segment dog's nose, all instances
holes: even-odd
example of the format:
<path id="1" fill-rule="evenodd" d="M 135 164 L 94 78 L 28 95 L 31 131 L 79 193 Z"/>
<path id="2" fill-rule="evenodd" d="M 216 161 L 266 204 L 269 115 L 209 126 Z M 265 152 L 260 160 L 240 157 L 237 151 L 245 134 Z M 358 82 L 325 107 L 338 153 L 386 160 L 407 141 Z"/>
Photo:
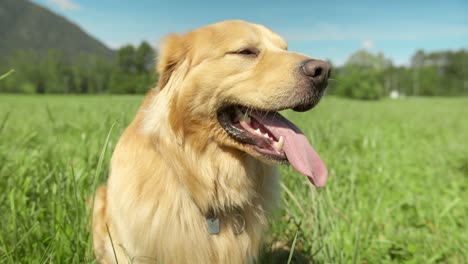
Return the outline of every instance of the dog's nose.
<path id="1" fill-rule="evenodd" d="M 302 63 L 302 70 L 305 75 L 312 79 L 314 85 L 323 90 L 326 86 L 326 82 L 328 79 L 330 75 L 330 67 L 328 63 L 324 61 L 311 59 L 307 60 Z"/>

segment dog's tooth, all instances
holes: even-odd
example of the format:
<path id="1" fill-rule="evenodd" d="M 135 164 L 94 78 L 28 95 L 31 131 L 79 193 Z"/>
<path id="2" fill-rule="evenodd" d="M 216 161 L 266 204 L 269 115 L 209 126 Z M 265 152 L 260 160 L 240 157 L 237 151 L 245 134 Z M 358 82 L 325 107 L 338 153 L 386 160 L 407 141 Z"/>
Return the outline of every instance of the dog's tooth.
<path id="1" fill-rule="evenodd" d="M 267 134 L 269 133 L 265 133 L 263 136 L 268 139 L 270 139 L 269 135 Z"/>
<path id="2" fill-rule="evenodd" d="M 246 113 L 245 112 L 242 116 L 242 121 L 243 121 L 248 124 L 252 123 L 251 122 L 251 119 L 249 115 Z"/>
<path id="3" fill-rule="evenodd" d="M 259 128 L 258 127 L 255 131 L 256 134 L 261 135 L 262 135 L 262 134 Z"/>
<path id="4" fill-rule="evenodd" d="M 280 151 L 283 149 L 284 144 L 284 140 L 283 136 L 280 136 L 279 140 L 276 143 L 275 141 L 273 145 L 275 149 L 275 150 Z"/>
<path id="5" fill-rule="evenodd" d="M 243 114 L 241 110 L 237 108 L 234 109 L 235 117 L 234 121 L 241 121 L 243 118 Z"/>

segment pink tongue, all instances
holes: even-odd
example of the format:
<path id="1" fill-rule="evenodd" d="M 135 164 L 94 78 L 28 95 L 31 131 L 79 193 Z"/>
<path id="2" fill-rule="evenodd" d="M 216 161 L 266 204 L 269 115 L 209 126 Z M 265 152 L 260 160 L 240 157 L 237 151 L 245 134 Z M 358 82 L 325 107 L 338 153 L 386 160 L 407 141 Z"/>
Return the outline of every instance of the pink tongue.
<path id="1" fill-rule="evenodd" d="M 298 128 L 291 122 L 278 113 L 269 113 L 267 114 L 258 112 L 254 112 L 250 114 L 260 123 L 264 126 L 277 138 L 283 135 L 284 141 L 284 145 L 283 149 L 291 165 L 299 172 L 307 176 L 310 182 L 317 187 L 323 187 L 326 183 L 328 174 L 326 166 L 312 147 L 300 129 Z"/>

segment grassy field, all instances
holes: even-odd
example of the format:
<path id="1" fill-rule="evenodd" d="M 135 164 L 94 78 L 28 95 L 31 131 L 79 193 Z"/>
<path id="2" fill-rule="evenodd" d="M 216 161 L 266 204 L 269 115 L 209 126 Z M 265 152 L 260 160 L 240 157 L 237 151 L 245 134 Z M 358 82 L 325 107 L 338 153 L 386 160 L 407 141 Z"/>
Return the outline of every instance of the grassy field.
<path id="1" fill-rule="evenodd" d="M 330 263 L 468 263 L 468 98 L 423 98 L 375 102 L 350 101 L 331 97 L 325 99 L 314 111 L 305 114 L 289 112 L 284 113 L 303 130 L 328 166 L 330 174 L 328 185 L 322 191 L 311 188 L 306 178 L 287 167 L 282 167 L 283 207 L 274 220 L 265 247 L 264 263 L 272 263 L 276 258 L 271 249 L 283 244 L 291 245 L 296 233 L 295 255 L 296 264 L 305 259 L 311 262 Z M 129 96 L 64 97 L 54 96 L 22 96 L 0 95 L 0 262 L 13 263 L 90 263 L 94 261 L 90 252 L 90 237 L 86 226 L 87 214 L 85 200 L 108 175 L 108 162 L 119 135 L 132 118 L 142 98 Z"/>

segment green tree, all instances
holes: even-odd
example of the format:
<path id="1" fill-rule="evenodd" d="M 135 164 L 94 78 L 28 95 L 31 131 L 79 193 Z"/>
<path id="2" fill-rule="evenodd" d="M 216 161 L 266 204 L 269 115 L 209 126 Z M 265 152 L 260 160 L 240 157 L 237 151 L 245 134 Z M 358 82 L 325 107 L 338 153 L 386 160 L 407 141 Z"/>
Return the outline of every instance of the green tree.
<path id="1" fill-rule="evenodd" d="M 120 71 L 126 73 L 135 73 L 137 72 L 136 65 L 136 52 L 135 48 L 131 45 L 127 45 L 125 46 L 120 48 L 117 53 L 118 53 L 118 63 Z"/>
<path id="2" fill-rule="evenodd" d="M 445 96 L 464 95 L 468 95 L 468 51 L 464 50 L 454 51 L 444 51 L 427 53 L 419 49 L 413 56 L 411 60 L 411 71 L 413 75 L 413 90 L 415 95 L 441 95 Z"/>
<path id="3" fill-rule="evenodd" d="M 369 70 L 363 71 L 355 69 L 348 68 L 344 73 L 340 75 L 339 81 L 337 85 L 335 93 L 341 96 L 355 99 L 370 100 L 377 100 L 381 98 L 384 94 L 384 90 L 379 77 L 379 73 L 374 70 Z"/>
<path id="4" fill-rule="evenodd" d="M 135 59 L 135 66 L 138 73 L 142 73 L 149 74 L 153 72 L 154 65 L 155 59 L 155 51 L 147 42 L 143 41 L 136 50 Z"/>
<path id="5" fill-rule="evenodd" d="M 383 70 L 391 66 L 392 62 L 384 57 L 383 53 L 374 54 L 364 49 L 361 49 L 350 55 L 346 62 L 346 66 L 357 67 L 365 70 L 366 69 Z"/>
<path id="6" fill-rule="evenodd" d="M 357 99 L 370 100 L 377 100 L 385 95 L 384 84 L 387 80 L 386 79 L 388 75 L 383 74 L 392 66 L 391 61 L 385 58 L 382 53 L 377 54 L 373 54 L 365 50 L 359 50 L 352 54 L 346 62 L 343 68 L 338 71 L 337 79 L 338 81 L 334 89 L 334 93 L 341 96 Z"/>
<path id="7" fill-rule="evenodd" d="M 153 86 L 157 79 L 153 72 L 156 51 L 146 42 L 143 42 L 136 48 L 131 45 L 126 45 L 118 50 L 118 60 L 119 70 L 112 73 L 110 89 L 111 93 L 127 94 L 144 93 L 152 86 Z"/>

